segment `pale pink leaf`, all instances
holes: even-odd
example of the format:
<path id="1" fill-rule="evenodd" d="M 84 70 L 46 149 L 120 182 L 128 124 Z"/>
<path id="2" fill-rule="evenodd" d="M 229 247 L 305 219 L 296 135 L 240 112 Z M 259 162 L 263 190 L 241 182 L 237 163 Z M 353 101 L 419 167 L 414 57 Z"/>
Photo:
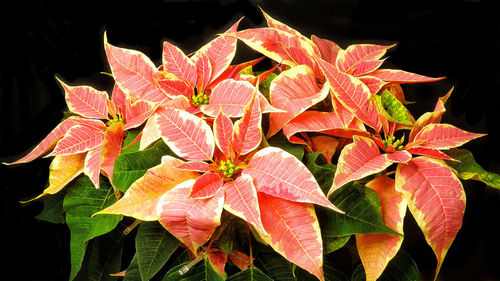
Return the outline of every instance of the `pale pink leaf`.
<path id="1" fill-rule="evenodd" d="M 432 82 L 441 80 L 446 78 L 442 77 L 434 78 L 425 76 L 412 73 L 401 70 L 391 69 L 379 69 L 372 72 L 368 75 L 376 77 L 383 80 L 387 82 L 399 84 L 416 83 Z"/>
<path id="2" fill-rule="evenodd" d="M 196 86 L 198 76 L 196 67 L 194 62 L 189 58 L 177 47 L 173 45 L 168 42 L 164 42 L 163 47 L 163 53 L 162 60 L 163 66 L 165 71 L 175 76 L 181 80 L 186 82 L 192 86 L 192 87 Z"/>
<path id="3" fill-rule="evenodd" d="M 156 82 L 162 76 L 153 63 L 148 57 L 139 51 L 116 47 L 108 44 L 106 34 L 104 37 L 105 49 L 109 64 L 115 80 L 122 91 L 129 96 L 154 102 L 160 102 L 166 98 L 166 94 L 159 88 Z"/>
<path id="4" fill-rule="evenodd" d="M 376 281 L 384 270 L 389 262 L 396 254 L 400 248 L 403 241 L 403 237 L 395 234 L 356 234 L 356 243 L 359 255 L 366 273 L 366 281 Z M 385 224 L 398 233 L 403 233 L 403 224 L 407 206 L 403 198 L 401 193 L 395 190 L 395 184 L 394 180 L 388 177 L 379 177 L 367 183 L 366 186 L 378 193 L 380 200 L 382 218 Z"/>
<path id="5" fill-rule="evenodd" d="M 332 64 L 335 64 L 338 53 L 341 49 L 337 44 L 329 40 L 320 38 L 312 34 L 311 38 L 313 42 L 318 48 L 320 52 L 320 57 L 324 60 Z"/>
<path id="6" fill-rule="evenodd" d="M 106 106 L 106 102 L 108 99 L 108 94 L 104 91 L 99 91 L 89 86 L 70 86 L 66 84 L 61 80 L 57 79 L 64 89 L 66 102 L 70 111 L 77 114 L 87 118 L 106 119 L 108 118 L 108 114 Z"/>
<path id="7" fill-rule="evenodd" d="M 254 226 L 261 233 L 267 236 L 268 234 L 263 225 L 261 219 L 261 214 L 258 201 L 256 188 L 253 183 L 253 178 L 246 174 L 244 174 L 236 178 L 236 180 L 228 182 L 224 185 L 225 198 L 224 209 L 236 216 L 246 221 Z"/>
<path id="8" fill-rule="evenodd" d="M 197 69 L 198 77 L 196 86 L 199 93 L 203 93 L 209 85 L 211 76 L 212 74 L 212 70 L 209 58 L 205 56 L 201 56 L 198 60 L 194 61 Z"/>
<path id="9" fill-rule="evenodd" d="M 142 132 L 142 134 L 140 140 L 140 150 L 143 150 L 150 146 L 151 144 L 155 142 L 161 138 L 161 134 L 158 128 L 157 121 L 157 119 L 159 115 L 155 113 L 147 120 Z"/>
<path id="10" fill-rule="evenodd" d="M 25 156 L 16 161 L 9 163 L 4 162 L 3 164 L 8 165 L 23 163 L 29 162 L 39 157 L 44 154 L 48 151 L 52 149 L 56 144 L 66 133 L 69 129 L 78 124 L 87 122 L 87 119 L 82 118 L 73 116 L 66 119 L 59 124 L 34 148 Z"/>
<path id="11" fill-rule="evenodd" d="M 233 124 L 230 118 L 225 115 L 223 111 L 220 111 L 214 121 L 213 128 L 216 146 L 221 150 L 223 154 L 229 156 L 232 152 L 232 143 L 231 143 L 233 132 Z"/>
<path id="12" fill-rule="evenodd" d="M 359 119 L 369 126 L 378 131 L 381 127 L 381 123 L 379 118 L 378 111 L 375 101 L 373 100 L 369 89 L 363 82 L 352 76 L 341 72 L 332 65 L 318 58 L 318 62 L 330 84 L 333 93 L 340 103 L 348 109 Z"/>
<path id="13" fill-rule="evenodd" d="M 104 133 L 106 126 L 99 120 L 94 120 L 95 126 L 83 125 L 77 125 L 72 127 L 68 130 L 64 136 L 57 144 L 52 152 L 48 156 L 60 155 L 64 155 L 75 154 L 85 152 L 93 149 L 97 147 L 103 143 L 104 139 Z"/>
<path id="14" fill-rule="evenodd" d="M 127 98 L 125 102 L 125 110 L 124 108 L 125 114 L 125 128 L 126 130 L 130 129 L 135 128 L 143 124 L 155 111 L 158 107 L 159 103 L 154 103 L 144 100 L 137 100 L 134 102 Z"/>
<path id="15" fill-rule="evenodd" d="M 269 235 L 262 237 L 274 250 L 298 266 L 306 270 L 321 280 L 324 281 L 322 265 L 323 261 L 323 248 L 320 227 L 312 204 L 293 202 L 259 192 L 258 196 L 260 208 L 262 209 L 261 218 L 263 224 Z"/>
<path id="16" fill-rule="evenodd" d="M 369 138 L 361 136 L 353 136 L 353 143 L 352 143 L 344 147 L 339 157 L 338 164 L 332 186 L 328 193 L 328 195 L 332 194 L 336 189 L 352 181 L 360 179 L 369 175 L 383 171 L 392 164 L 387 155 L 380 153 L 379 148 L 375 142 Z"/>
<path id="17" fill-rule="evenodd" d="M 271 82 L 270 91 L 270 99 L 273 106 L 284 111 L 280 113 L 270 113 L 269 130 L 267 136 L 268 138 L 276 133 L 291 120 L 307 109 L 326 98 L 330 89 L 328 82 L 320 89 L 317 84 L 314 73 L 311 68 L 305 65 L 299 65 L 282 72 Z"/>
<path id="18" fill-rule="evenodd" d="M 378 60 L 387 52 L 385 51 L 395 45 L 388 46 L 384 46 L 371 44 L 355 44 L 348 47 L 347 49 L 339 51 L 336 60 L 336 66 L 341 72 L 357 76 L 363 75 L 379 68 L 383 61 Z"/>
<path id="19" fill-rule="evenodd" d="M 382 87 L 386 85 L 388 83 L 376 77 L 368 76 L 362 76 L 360 77 L 356 77 L 367 86 L 370 91 L 370 92 L 372 95 L 378 93 L 382 88 Z"/>
<path id="20" fill-rule="evenodd" d="M 394 163 L 406 163 L 411 160 L 412 156 L 410 152 L 406 150 L 400 150 L 392 153 L 388 153 L 386 158 Z"/>
<path id="21" fill-rule="evenodd" d="M 217 192 L 222 187 L 224 182 L 219 174 L 211 172 L 207 172 L 198 178 L 196 180 L 192 187 L 189 198 L 194 199 L 204 199 L 213 197 Z"/>
<path id="22" fill-rule="evenodd" d="M 261 124 L 262 116 L 258 99 L 257 100 L 258 95 L 257 88 L 249 102 L 245 107 L 243 117 L 235 122 L 234 127 L 232 139 L 233 151 L 243 155 L 248 153 L 257 148 L 260 143 L 262 139 L 262 129 Z"/>
<path id="23" fill-rule="evenodd" d="M 236 47 L 237 39 L 232 36 L 227 36 L 223 34 L 219 36 L 205 45 L 196 52 L 193 56 L 193 61 L 197 61 L 200 56 L 204 56 L 208 57 L 212 69 L 211 74 L 210 83 L 219 77 L 229 66 L 236 53 Z M 240 19 L 224 33 L 226 34 L 233 33 L 237 31 L 238 24 L 242 20 Z"/>
<path id="24" fill-rule="evenodd" d="M 435 277 L 438 274 L 446 254 L 458 232 L 461 227 L 466 204 L 465 199 L 465 194 L 461 182 L 449 167 L 442 160 L 434 159 L 423 156 L 413 159 L 406 164 L 399 164 L 396 171 L 396 190 L 402 193 L 404 199 L 407 203 L 410 211 L 423 232 L 427 242 L 433 250 L 437 258 L 438 262 Z"/>
<path id="25" fill-rule="evenodd" d="M 103 146 L 102 144 L 97 147 L 87 152 L 85 159 L 84 168 L 83 170 L 84 174 L 88 176 L 91 181 L 97 189 L 100 188 L 100 184 L 99 179 L 101 168 L 101 155 Z"/>
<path id="26" fill-rule="evenodd" d="M 208 172 L 210 171 L 210 167 L 209 164 L 203 161 L 189 161 L 191 162 L 186 162 L 178 165 L 177 168 L 180 169 L 192 171 L 203 172 Z"/>
<path id="27" fill-rule="evenodd" d="M 419 146 L 415 146 L 417 147 L 412 147 L 406 150 L 410 153 L 418 155 L 426 156 L 439 159 L 450 160 L 452 161 L 455 160 L 444 153 L 438 150 L 439 149 L 421 147 Z"/>
<path id="28" fill-rule="evenodd" d="M 158 86 L 171 98 L 174 98 L 178 96 L 183 96 L 187 98 L 191 98 L 194 93 L 193 88 L 194 87 L 190 86 L 183 81 L 176 78 L 174 79 L 169 78 L 165 78 L 157 81 Z"/>
<path id="29" fill-rule="evenodd" d="M 220 217 L 223 209 L 224 197 L 222 191 L 217 193 L 214 197 L 206 199 L 190 199 L 189 194 L 193 185 L 196 180 L 188 180 L 178 185 L 163 195 L 160 200 L 157 207 L 157 217 L 159 221 L 167 230 L 184 244 L 190 251 L 196 255 L 199 247 L 207 242 L 215 231 L 216 227 L 220 225 Z"/>
<path id="30" fill-rule="evenodd" d="M 416 142 L 422 141 L 422 144 L 420 146 L 427 148 L 442 149 L 447 149 L 457 147 L 462 145 L 473 139 L 480 137 L 485 136 L 485 134 L 481 134 L 471 133 L 460 129 L 449 124 L 429 124 L 421 129 L 415 137 L 413 141 Z"/>
<path id="31" fill-rule="evenodd" d="M 431 112 L 427 112 L 422 115 L 418 119 L 415 123 L 415 127 L 410 131 L 409 141 L 413 141 L 416 134 L 426 125 L 433 123 L 440 123 L 443 115 L 446 111 L 445 104 L 448 99 L 453 91 L 452 87 L 445 96 L 439 98 L 437 102 L 433 111 Z"/>
<path id="32" fill-rule="evenodd" d="M 202 119 L 194 115 L 178 109 L 172 108 L 161 111 L 156 119 L 157 127 L 162 137 L 165 142 L 172 150 L 175 154 L 187 160 L 211 160 L 215 149 L 215 143 L 212 131 L 208 124 Z"/>
<path id="33" fill-rule="evenodd" d="M 210 96 L 209 103 L 200 107 L 201 111 L 208 116 L 215 117 L 221 110 L 227 117 L 239 117 L 243 116 L 245 106 L 249 103 L 256 88 L 249 82 L 245 81 L 238 81 L 231 79 L 226 80 L 222 81 L 214 87 Z"/>
<path id="34" fill-rule="evenodd" d="M 296 202 L 312 203 L 327 207 L 337 211 L 342 212 L 329 201 L 323 193 L 311 172 L 293 155 L 277 147 L 267 147 L 254 154 L 248 164 L 249 167 L 243 170 L 242 174 L 250 175 L 254 180 L 257 191 L 266 193 L 273 196 Z"/>

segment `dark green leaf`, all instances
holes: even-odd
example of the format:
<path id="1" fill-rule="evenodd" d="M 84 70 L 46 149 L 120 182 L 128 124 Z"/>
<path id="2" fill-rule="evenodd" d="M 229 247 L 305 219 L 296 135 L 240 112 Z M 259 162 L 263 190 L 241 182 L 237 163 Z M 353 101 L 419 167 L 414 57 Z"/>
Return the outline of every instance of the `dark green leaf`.
<path id="1" fill-rule="evenodd" d="M 270 96 L 270 87 L 272 80 L 278 76 L 277 74 L 273 73 L 271 73 L 266 79 L 260 83 L 259 91 L 269 100 Z"/>
<path id="2" fill-rule="evenodd" d="M 276 134 L 268 140 L 269 145 L 276 147 L 278 147 L 288 152 L 293 155 L 301 161 L 304 156 L 304 149 L 302 145 L 294 144 L 289 142 L 286 138 L 281 131 L 280 132 Z"/>
<path id="3" fill-rule="evenodd" d="M 420 280 L 420 274 L 417 265 L 408 253 L 401 249 L 398 253 L 388 264 L 386 268 L 382 274 L 376 281 L 416 281 Z M 351 279 L 353 281 L 362 281 L 366 280 L 364 268 L 360 263 L 354 272 Z"/>
<path id="4" fill-rule="evenodd" d="M 143 281 L 149 280 L 162 268 L 179 245 L 179 241 L 167 231 L 157 222 L 142 222 L 139 228 L 135 239 L 137 260 L 141 276 Z"/>
<path id="5" fill-rule="evenodd" d="M 326 160 L 323 155 L 319 152 L 310 153 L 306 154 L 304 159 L 304 163 L 309 170 L 314 176 L 316 180 L 320 186 L 325 195 L 331 187 L 334 176 L 336 170 L 336 166 L 331 164 L 326 164 Z"/>
<path id="6" fill-rule="evenodd" d="M 476 162 L 471 152 L 465 149 L 451 149 L 445 153 L 455 159 L 461 162 L 453 161 L 446 161 L 449 166 L 455 170 L 458 176 L 462 179 L 466 180 L 471 179 L 483 182 L 489 186 L 496 188 L 500 188 L 500 175 L 496 173 L 486 171 Z"/>
<path id="7" fill-rule="evenodd" d="M 330 198 L 331 202 L 345 212 L 345 214 L 341 214 L 337 212 L 321 208 L 317 212 L 322 232 L 322 237 L 341 237 L 359 233 L 363 234 L 372 233 L 385 233 L 398 234 L 384 224 L 381 214 L 380 200 L 376 192 L 358 183 L 353 183 L 344 186 L 335 191 Z"/>
<path id="8" fill-rule="evenodd" d="M 70 281 L 74 278 L 80 269 L 85 254 L 86 242 L 93 238 L 109 232 L 115 228 L 123 216 L 111 215 L 100 215 L 92 217 L 93 214 L 103 209 L 116 202 L 113 190 L 107 181 L 101 181 L 101 189 L 96 189 L 88 177 L 81 176 L 67 187 L 66 195 L 63 202 L 63 208 L 66 213 L 66 221 L 71 233 L 70 245 L 71 257 L 71 266 Z"/>
<path id="9" fill-rule="evenodd" d="M 113 281 L 117 278 L 109 275 L 120 271 L 124 236 L 123 231 L 125 227 L 121 225 L 112 231 L 104 235 L 99 236 L 94 239 L 90 250 L 90 254 L 88 266 L 89 270 L 89 281 Z"/>
<path id="10" fill-rule="evenodd" d="M 297 280 L 293 274 L 292 265 L 289 261 L 282 256 L 277 253 L 273 251 L 271 252 L 265 252 L 259 253 L 257 257 L 257 261 L 261 264 L 265 271 L 273 280 L 278 281 L 290 281 Z"/>
<path id="11" fill-rule="evenodd" d="M 130 264 L 126 270 L 125 276 L 123 280 L 121 281 L 141 281 L 141 277 L 137 260 L 137 254 L 135 254 Z"/>
<path id="12" fill-rule="evenodd" d="M 349 276 L 352 271 L 350 266 L 351 260 L 347 250 L 342 252 L 330 254 L 324 256 L 323 269 L 324 273 L 325 281 L 349 281 Z M 304 281 L 318 281 L 318 278 L 312 275 L 300 267 L 295 267 L 295 273 L 297 280 Z"/>
<path id="13" fill-rule="evenodd" d="M 116 160 L 114 170 L 113 182 L 114 186 L 124 192 L 129 188 L 131 184 L 144 175 L 148 169 L 161 163 L 161 157 L 168 154 L 172 154 L 170 150 L 163 141 L 160 140 L 151 148 L 140 151 L 126 153 L 122 153 Z"/>
<path id="14" fill-rule="evenodd" d="M 135 152 L 139 151 L 140 145 L 140 141 L 136 141 L 136 142 L 132 144 L 133 141 L 135 141 L 141 132 L 141 130 L 128 130 L 122 146 L 123 148 L 121 153 L 128 153 Z"/>
<path id="15" fill-rule="evenodd" d="M 333 252 L 343 247 L 349 240 L 351 236 L 337 237 L 324 236 L 323 239 L 324 250 L 325 254 L 328 254 Z"/>
<path id="16" fill-rule="evenodd" d="M 205 258 L 197 264 L 191 268 L 185 273 L 181 275 L 180 271 L 183 267 L 187 266 L 190 262 L 183 263 L 172 268 L 168 271 L 162 281 L 221 281 L 225 279 L 221 276 L 213 269 L 208 260 L 208 258 Z"/>
<path id="17" fill-rule="evenodd" d="M 238 273 L 232 276 L 227 279 L 229 281 L 274 281 L 270 277 L 265 274 L 258 269 L 250 266 L 249 268 L 244 271 Z M 291 280 L 295 280 L 293 279 L 288 279 Z"/>
<path id="18" fill-rule="evenodd" d="M 44 207 L 42 211 L 36 218 L 40 220 L 49 222 L 54 223 L 65 223 L 65 216 L 63 206 L 63 200 L 65 195 L 65 191 L 63 190 L 55 194 L 44 196 L 41 200 L 43 201 Z"/>

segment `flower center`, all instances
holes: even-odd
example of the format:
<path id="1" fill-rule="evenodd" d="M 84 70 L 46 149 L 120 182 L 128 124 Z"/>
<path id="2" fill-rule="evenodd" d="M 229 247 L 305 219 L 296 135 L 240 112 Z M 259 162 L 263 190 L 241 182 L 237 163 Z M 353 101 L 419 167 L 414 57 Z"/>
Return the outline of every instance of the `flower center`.
<path id="1" fill-rule="evenodd" d="M 240 168 L 236 166 L 229 160 L 225 161 L 220 161 L 220 166 L 219 164 L 218 170 L 222 173 L 225 178 L 231 178 L 234 174 L 234 173 L 240 169 Z"/>
<path id="2" fill-rule="evenodd" d="M 119 115 L 117 115 L 112 118 L 114 119 L 109 119 L 108 124 L 109 125 L 117 123 L 122 122 L 124 121 L 122 117 Z"/>
<path id="3" fill-rule="evenodd" d="M 403 137 L 400 139 L 396 139 L 395 136 L 391 135 L 389 135 L 386 139 L 382 141 L 385 146 L 385 150 L 388 152 L 392 152 L 396 151 L 401 150 L 404 148 L 403 141 L 404 143 L 404 134 Z"/>
<path id="4" fill-rule="evenodd" d="M 200 106 L 204 104 L 208 104 L 209 100 L 209 97 L 204 93 L 198 93 L 198 92 L 197 88 L 194 88 L 194 93 L 191 98 L 191 103 L 197 107 Z"/>

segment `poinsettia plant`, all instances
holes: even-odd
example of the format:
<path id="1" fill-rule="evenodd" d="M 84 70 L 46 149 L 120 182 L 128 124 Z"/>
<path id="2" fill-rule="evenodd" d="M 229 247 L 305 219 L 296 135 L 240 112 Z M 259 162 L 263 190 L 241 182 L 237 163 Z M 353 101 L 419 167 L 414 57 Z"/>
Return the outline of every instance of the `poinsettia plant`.
<path id="1" fill-rule="evenodd" d="M 408 208 L 436 256 L 435 278 L 462 224 L 466 200 L 461 180 L 474 179 L 500 189 L 500 175 L 485 171 L 475 162 L 471 153 L 457 147 L 484 135 L 465 131 L 441 121 L 451 90 L 437 101 L 434 110 L 415 119 L 408 109 L 402 84 L 435 82 L 441 79 L 383 67 L 386 52 L 394 45 L 356 44 L 342 48 L 332 41 L 314 36 L 309 38 L 263 12 L 267 27 L 238 30 L 239 21 L 190 56 L 169 42 L 163 43 L 162 65 L 156 65 L 142 52 L 111 45 L 104 34 L 104 48 L 114 84 L 110 98 L 107 92 L 88 86 L 67 85 L 59 79 L 69 108 L 66 118 L 26 156 L 7 164 L 26 163 L 44 155 L 52 158 L 48 187 L 32 200 L 44 200 L 45 208 L 39 218 L 49 221 L 66 223 L 71 233 L 71 280 L 222 280 L 419 280 L 419 271 L 411 256 L 402 249 L 404 219 Z M 262 56 L 246 63 L 232 64 L 239 40 Z M 135 250 L 132 257 L 121 256 L 126 235 L 135 235 Z M 263 60 L 270 67 L 254 71 Z"/>

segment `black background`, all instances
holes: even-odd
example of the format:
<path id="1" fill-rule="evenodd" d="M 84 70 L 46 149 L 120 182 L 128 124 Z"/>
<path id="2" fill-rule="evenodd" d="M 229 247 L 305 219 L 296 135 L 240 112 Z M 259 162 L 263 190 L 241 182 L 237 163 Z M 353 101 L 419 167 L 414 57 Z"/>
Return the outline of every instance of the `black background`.
<path id="1" fill-rule="evenodd" d="M 53 76 L 57 75 L 70 84 L 88 84 L 100 89 L 110 89 L 112 80 L 99 72 L 109 71 L 103 49 L 103 34 L 106 30 L 109 42 L 115 45 L 136 49 L 145 53 L 158 65 L 161 60 L 162 41 L 167 40 L 189 53 L 195 51 L 218 33 L 224 31 L 241 16 L 246 17 L 239 29 L 265 25 L 258 6 L 277 19 L 285 22 L 307 36 L 314 34 L 335 41 L 345 48 L 352 43 L 399 44 L 390 51 L 386 65 L 429 76 L 448 76 L 446 80 L 434 83 L 406 86 L 407 99 L 418 103 L 408 107 L 416 117 L 432 109 L 438 97 L 443 95 L 454 85 L 455 90 L 447 105 L 448 110 L 443 121 L 469 131 L 489 134 L 466 145 L 475 155 L 477 162 L 489 170 L 500 171 L 500 53 L 500 22 L 492 1 L 353 1 L 347 0 L 325 1 L 235 1 L 111 1 L 98 3 L 82 2 L 24 1 L 1 8 L 0 29 L 0 161 L 15 160 L 26 153 L 60 122 L 65 105 L 63 93 Z M 69 232 L 65 226 L 41 222 L 34 218 L 43 208 L 39 201 L 24 206 L 17 201 L 37 196 L 45 187 L 50 159 L 40 159 L 27 164 L 10 167 L 0 166 L 0 194 L 2 210 L 2 262 L 1 280 L 66 280 L 69 275 Z M 476 182 L 466 182 L 467 207 L 462 228 L 449 252 L 440 275 L 440 280 L 500 280 L 498 226 L 500 219 L 500 193 Z M 429 278 L 435 265 L 434 256 L 408 212 L 404 247 L 412 254 L 425 278 Z M 259 56 L 242 45 L 237 54 L 238 61 Z"/>

